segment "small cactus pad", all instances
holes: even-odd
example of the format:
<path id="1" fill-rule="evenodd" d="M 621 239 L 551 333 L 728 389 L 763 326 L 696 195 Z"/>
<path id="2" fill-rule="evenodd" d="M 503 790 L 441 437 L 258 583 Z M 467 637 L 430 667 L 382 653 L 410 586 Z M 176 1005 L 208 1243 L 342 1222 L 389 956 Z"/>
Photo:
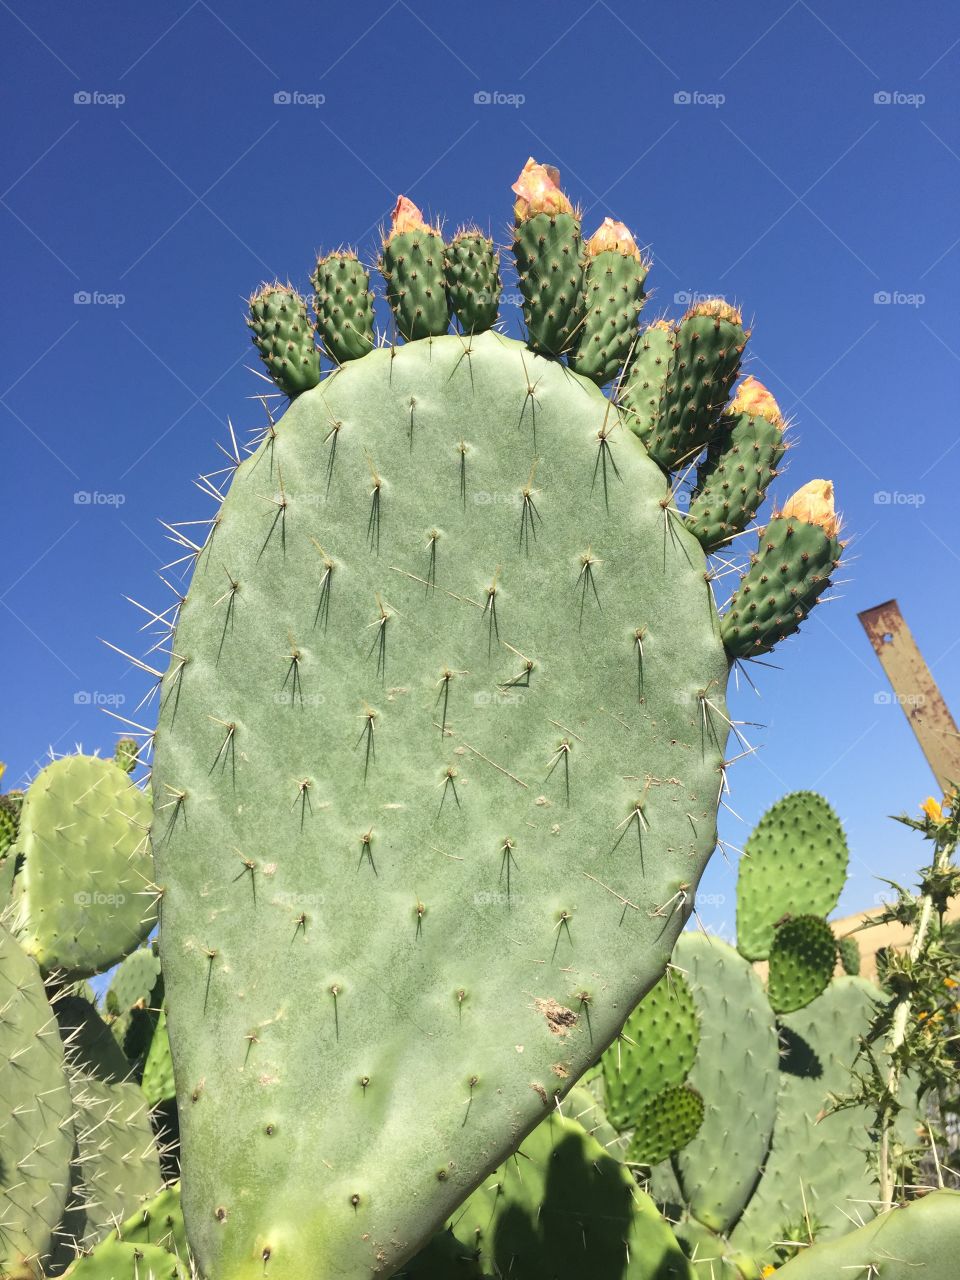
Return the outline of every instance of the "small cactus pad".
<path id="1" fill-rule="evenodd" d="M 703 551 L 682 529 L 663 560 L 664 477 L 632 434 L 601 437 L 616 411 L 591 383 L 496 333 L 474 336 L 468 358 L 459 335 L 370 353 L 296 400 L 271 437 L 238 469 L 218 520 L 217 559 L 198 566 L 180 621 L 157 734 L 153 843 L 165 902 L 161 946 L 186 1169 L 210 1172 L 184 1181 L 184 1212 L 202 1268 L 246 1268 L 257 1240 L 287 1277 L 347 1258 L 358 1276 L 375 1267 L 382 1240 L 392 1266 L 452 1207 L 618 1033 L 626 1014 L 662 974 L 690 892 L 715 842 L 715 803 L 725 724 L 704 744 L 702 689 L 719 709 L 728 668 L 703 580 Z M 243 601 L 226 630 L 222 562 L 239 583 Z M 637 630 L 644 625 L 644 701 L 638 700 Z M 668 781 L 646 788 L 630 761 Z M 293 1140 L 306 1115 L 311 1118 L 309 1141 Z M 405 1173 L 381 1155 L 390 1146 Z"/>
<path id="2" fill-rule="evenodd" d="M 353 252 L 335 252 L 319 259 L 311 279 L 315 290 L 313 302 L 318 336 L 328 356 L 337 364 L 362 357 L 372 349 L 374 344 L 374 297 L 370 289 L 369 273 Z"/>
<path id="3" fill-rule="evenodd" d="M 502 286 L 499 271 L 499 258 L 491 239 L 475 231 L 465 230 L 458 233 L 444 251 L 444 269 L 447 293 L 451 310 L 465 334 L 481 333 L 489 329 L 496 323 Z"/>
<path id="4" fill-rule="evenodd" d="M 583 309 L 580 220 L 559 187 L 559 175 L 553 167 L 537 164 L 531 157 L 513 188 L 518 197 L 515 207 L 514 251 L 529 343 L 532 350 L 548 355 L 558 356 L 572 350 L 578 339 Z"/>
<path id="5" fill-rule="evenodd" d="M 13 884 L 11 926 L 26 951 L 36 959 L 45 975 L 56 969 L 71 977 L 89 976 L 114 964 L 146 938 L 156 922 L 151 859 L 147 833 L 150 821 L 150 795 L 137 787 L 114 761 L 76 754 L 60 758 L 43 769 L 31 783 L 24 800 L 16 849 L 23 862 Z"/>
<path id="6" fill-rule="evenodd" d="M 627 1150 L 627 1158 L 630 1162 L 653 1166 L 682 1150 L 699 1133 L 704 1117 L 704 1103 L 698 1092 L 689 1085 L 667 1087 L 654 1097 L 647 1099 L 636 1111 L 634 1132 Z"/>
<path id="7" fill-rule="evenodd" d="M 776 923 L 786 915 L 828 915 L 836 905 L 847 875 L 848 849 L 844 831 L 834 811 L 824 798 L 811 791 L 792 792 L 776 802 L 763 816 L 750 835 L 739 865 L 737 885 L 737 945 L 742 955 L 751 960 L 767 959 L 774 937 Z"/>
<path id="8" fill-rule="evenodd" d="M 170 1252 L 160 1246 L 122 1241 L 112 1238 L 103 1241 L 90 1253 L 77 1259 L 63 1275 L 71 1280 L 186 1280 L 190 1273 L 188 1266 L 184 1265 Z"/>
<path id="9" fill-rule="evenodd" d="M 778 1013 L 790 1013 L 807 1005 L 824 991 L 832 978 L 837 963 L 837 943 L 829 924 L 819 916 L 808 915 L 789 918 L 777 928 L 769 954 L 768 997 L 772 1008 Z"/>
<path id="10" fill-rule="evenodd" d="M 580 1280 L 584 1277 L 616 1276 L 618 1280 L 694 1280 L 694 1275 L 673 1235 L 656 1210 L 651 1200 L 637 1189 L 629 1172 L 574 1121 L 553 1114 L 537 1127 L 508 1161 L 493 1173 L 453 1215 L 449 1224 L 457 1239 L 479 1251 L 479 1259 L 484 1275 L 521 1277 L 525 1280 Z M 459 1274 L 454 1269 L 447 1274 L 451 1280 Z"/>
<path id="11" fill-rule="evenodd" d="M 775 400 L 755 378 L 744 380 L 709 443 L 703 460 L 697 471 L 696 482 L 687 513 L 686 524 L 707 551 L 717 550 L 746 528 L 759 509 L 785 450 L 783 434 L 785 424 Z"/>
<path id="12" fill-rule="evenodd" d="M 151 1106 L 156 1106 L 175 1097 L 175 1088 L 172 1061 L 166 1024 L 166 1013 L 162 1008 L 153 1029 L 153 1034 L 144 1064 L 141 1086 Z"/>
<path id="13" fill-rule="evenodd" d="M 859 976 L 861 969 L 861 952 L 856 938 L 852 936 L 846 936 L 838 940 L 838 952 L 841 965 L 845 973 L 850 976 Z"/>
<path id="14" fill-rule="evenodd" d="M 689 1258 L 694 1276 L 699 1280 L 753 1280 L 754 1275 L 759 1279 L 759 1273 L 740 1269 L 727 1241 L 694 1219 L 688 1217 L 674 1227 L 674 1232 L 681 1247 Z"/>
<path id="15" fill-rule="evenodd" d="M 838 534 L 840 523 L 833 506 L 833 487 L 831 482 L 816 480 L 803 487 L 760 533 L 758 548 L 723 617 L 722 630 L 725 646 L 733 656 L 742 658 L 766 653 L 783 639 L 797 631 L 830 582 L 831 575 L 839 563 L 842 549 Z M 813 492 L 816 500 L 808 501 L 809 491 Z"/>
<path id="16" fill-rule="evenodd" d="M 805 1248 L 776 1273 L 777 1280 L 848 1280 L 858 1276 L 868 1280 L 955 1280 L 960 1252 L 960 1192 L 940 1189 L 932 1192 L 904 1206 L 895 1208 L 842 1238 Z"/>
<path id="17" fill-rule="evenodd" d="M 189 1257 L 180 1201 L 180 1185 L 177 1183 L 160 1191 L 153 1199 L 145 1203 L 119 1225 L 106 1239 L 117 1239 L 129 1244 L 149 1245 L 164 1249 L 178 1257 L 184 1265 Z"/>
<path id="18" fill-rule="evenodd" d="M 777 1116 L 772 1143 L 756 1190 L 730 1237 L 733 1247 L 770 1264 L 776 1260 L 774 1242 L 783 1241 L 786 1225 L 803 1221 L 807 1215 L 818 1224 L 818 1240 L 849 1231 L 851 1218 L 867 1216 L 876 1197 L 876 1181 L 864 1153 L 870 1113 L 859 1105 L 831 1112 L 833 1099 L 851 1090 L 851 1070 L 874 1013 L 877 988 L 860 978 L 841 977 L 832 981 L 824 993 L 804 1008 L 782 1017 L 782 1049 Z"/>
<path id="19" fill-rule="evenodd" d="M 660 405 L 677 346 L 677 326 L 666 318 L 654 322 L 639 333 L 620 387 L 618 401 L 630 429 L 646 444 L 653 440 L 659 417 Z"/>
<path id="20" fill-rule="evenodd" d="M 132 774 L 137 767 L 139 750 L 137 742 L 131 738 L 124 737 L 119 739 L 115 747 L 114 758 L 117 765 L 127 774 Z"/>
<path id="21" fill-rule="evenodd" d="M 290 285 L 265 284 L 250 298 L 248 323 L 252 339 L 273 380 L 291 398 L 317 385 L 320 375 L 320 361 L 304 300 Z"/>
<path id="22" fill-rule="evenodd" d="M 450 315 L 444 275 L 444 243 L 439 231 L 425 222 L 419 208 L 401 195 L 393 212 L 391 228 L 384 242 L 380 266 L 386 285 L 387 299 L 392 309 L 399 333 L 408 341 L 446 334 Z"/>
<path id="23" fill-rule="evenodd" d="M 687 973 L 700 1027 L 698 1054 L 688 1079 L 703 1099 L 706 1115 L 698 1133 L 677 1155 L 676 1168 L 691 1215 L 715 1232 L 726 1232 L 741 1213 L 756 1184 L 757 1172 L 766 1157 L 775 1123 L 777 1095 L 778 1042 L 775 1022 L 758 975 L 736 950 L 719 939 L 685 931 L 674 952 L 673 963 Z"/>
<path id="24" fill-rule="evenodd" d="M 743 329 L 739 311 L 719 298 L 695 304 L 684 316 L 676 332 L 672 359 L 664 382 L 655 425 L 645 442 L 652 457 L 667 470 L 691 462 L 710 439 L 727 403 L 730 390 L 739 372 L 741 359 L 749 334 Z"/>
<path id="25" fill-rule="evenodd" d="M 159 957 L 152 947 L 148 946 L 133 952 L 125 958 L 113 973 L 111 984 L 104 998 L 104 1013 L 115 1039 L 130 1063 L 141 1062 L 149 1047 L 159 1009 L 162 988 Z"/>
<path id="26" fill-rule="evenodd" d="M 696 1057 L 699 1032 L 697 1015 L 690 989 L 684 977 L 672 968 L 628 1017 L 616 1042 L 607 1050 L 602 1059 L 606 1111 L 611 1123 L 619 1130 L 636 1128 L 638 1115 L 646 1103 L 665 1088 L 683 1083 Z"/>
<path id="27" fill-rule="evenodd" d="M 80 996 L 64 996 L 57 1001 L 56 1014 L 65 1047 L 74 1106 L 77 1143 L 71 1201 L 67 1207 L 70 1229 L 79 1248 L 89 1248 L 105 1237 L 113 1227 L 158 1193 L 162 1184 L 159 1156 L 155 1145 L 147 1101 L 140 1087 L 128 1079 L 130 1067 L 98 1012 Z"/>
<path id="28" fill-rule="evenodd" d="M 46 996 L 37 966 L 7 930 L 0 925 L 0 1157 L 0 1276 L 29 1280 L 41 1274 L 41 1263 L 50 1251 L 53 1235 L 64 1209 L 68 1193 L 70 1164 L 74 1144 L 73 1105 L 66 1077 L 63 1050 L 54 1014 Z"/>
<path id="29" fill-rule="evenodd" d="M 572 367 L 601 386 L 613 379 L 625 364 L 638 340 L 637 323 L 645 296 L 643 286 L 650 264 L 644 260 L 627 228 L 607 217 L 599 230 L 586 242 L 583 275 L 584 309 L 576 347 L 570 362 Z"/>

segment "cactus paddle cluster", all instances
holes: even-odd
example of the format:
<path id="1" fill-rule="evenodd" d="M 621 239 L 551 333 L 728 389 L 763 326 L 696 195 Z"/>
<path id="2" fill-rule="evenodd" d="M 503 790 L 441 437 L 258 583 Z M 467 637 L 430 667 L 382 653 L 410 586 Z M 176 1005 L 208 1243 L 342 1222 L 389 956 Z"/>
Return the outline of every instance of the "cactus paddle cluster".
<path id="1" fill-rule="evenodd" d="M 237 463 L 205 544 L 192 547 L 193 578 L 171 634 L 155 745 L 153 847 L 163 899 L 162 962 L 181 1123 L 184 1218 L 201 1270 L 215 1280 L 391 1275 L 568 1091 L 663 972 L 714 841 L 728 727 L 723 693 L 731 664 L 794 630 L 824 584 L 806 575 L 807 549 L 786 546 L 777 567 L 775 607 L 754 587 L 734 642 L 713 601 L 707 554 L 755 513 L 781 453 L 782 421 L 754 385 L 729 401 L 748 335 L 722 301 L 698 305 L 679 326 L 639 328 L 648 264 L 626 227 L 609 219 L 583 244 L 579 217 L 553 171 L 530 160 L 515 186 L 514 254 L 524 306 L 526 342 L 496 330 L 500 256 L 489 238 L 469 227 L 448 242 L 408 198 L 400 197 L 377 257 L 393 322 L 380 336 L 368 270 L 349 249 L 320 257 L 312 308 L 287 285 L 264 285 L 251 300 L 250 334 L 269 375 L 292 402 Z M 663 335 L 664 376 L 645 408 L 650 432 L 638 431 L 633 404 L 652 335 Z M 704 450 L 700 508 L 691 515 L 677 507 L 681 469 Z M 814 528 L 831 506 L 824 494 L 789 519 Z M 689 1125 L 692 1093 L 674 1100 Z"/>
<path id="2" fill-rule="evenodd" d="M 114 760 L 78 755 L 59 758 L 42 770 L 15 805 L 3 796 L 0 808 L 15 818 L 3 861 L 4 900 L 0 905 L 0 1090 L 5 1107 L 0 1122 L 0 1276 L 23 1280 L 58 1274 L 79 1256 L 85 1256 L 114 1226 L 162 1188 L 161 1154 L 147 1097 L 137 1082 L 138 1068 L 122 1050 L 137 1038 L 129 1015 L 117 1028 L 116 1038 L 92 1002 L 87 983 L 75 981 L 109 966 L 144 939 L 157 921 L 148 838 L 149 796 L 130 779 L 137 751 L 124 739 Z M 132 952 L 114 986 L 132 1010 L 158 979 L 158 960 L 150 951 Z"/>

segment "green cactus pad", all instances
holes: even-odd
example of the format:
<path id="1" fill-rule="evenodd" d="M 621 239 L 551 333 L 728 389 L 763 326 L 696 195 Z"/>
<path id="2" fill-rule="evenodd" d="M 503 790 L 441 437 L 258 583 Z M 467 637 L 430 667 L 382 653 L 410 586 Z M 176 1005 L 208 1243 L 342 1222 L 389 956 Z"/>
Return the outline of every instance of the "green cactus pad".
<path id="1" fill-rule="evenodd" d="M 20 805 L 10 803 L 8 795 L 2 795 L 0 799 L 0 859 L 4 859 L 16 839 L 19 823 Z"/>
<path id="2" fill-rule="evenodd" d="M 164 695 L 157 737 L 153 842 L 164 899 L 161 945 L 170 1035 L 180 1095 L 186 1219 L 201 1269 L 262 1280 L 262 1249 L 287 1280 L 338 1266 L 358 1276 L 401 1263 L 604 1048 L 663 970 L 715 835 L 716 794 L 725 723 L 705 743 L 703 689 L 719 709 L 728 669 L 704 580 L 703 550 L 682 528 L 663 550 L 664 477 L 631 433 L 617 433 L 617 469 L 604 492 L 601 430 L 617 413 L 592 383 L 494 332 L 475 336 L 468 362 L 459 335 L 370 353 L 296 400 L 269 439 L 237 469 L 217 526 L 217 559 L 201 561 L 182 609 Z M 236 577 L 245 600 L 226 632 L 221 563 Z M 267 511 L 271 467 L 283 475 L 285 506 Z M 638 700 L 636 634 L 645 625 L 644 702 Z M 330 418 L 341 424 L 332 453 Z M 665 781 L 646 790 L 645 771 Z"/>
<path id="3" fill-rule="evenodd" d="M 138 762 L 139 748 L 137 743 L 134 739 L 125 737 L 118 740 L 114 753 L 114 759 L 117 765 L 127 774 L 132 774 L 136 769 Z"/>
<path id="4" fill-rule="evenodd" d="M 677 343 L 676 326 L 670 320 L 662 319 L 654 322 L 641 331 L 619 390 L 618 401 L 628 426 L 645 444 L 652 439 L 658 422 L 661 399 L 674 357 Z"/>
<path id="5" fill-rule="evenodd" d="M 677 1154 L 676 1168 L 691 1215 L 715 1232 L 726 1232 L 741 1213 L 756 1185 L 757 1173 L 766 1156 L 775 1124 L 777 1097 L 778 1042 L 775 1021 L 758 975 L 734 948 L 718 939 L 687 931 L 679 939 L 672 962 L 687 973 L 700 1026 L 699 1047 L 688 1081 L 704 1099 L 704 1121 L 696 1136 Z"/>
<path id="6" fill-rule="evenodd" d="M 147 1101 L 140 1087 L 129 1080 L 130 1067 L 98 1012 L 83 998 L 69 995 L 57 1001 L 56 1013 L 70 1072 L 70 1087 L 75 1109 L 76 1147 L 71 1203 L 67 1207 L 66 1231 L 74 1236 L 77 1246 L 87 1250 L 105 1237 L 113 1227 L 157 1194 L 162 1185 L 159 1157 L 154 1140 Z"/>
<path id="7" fill-rule="evenodd" d="M 870 1115 L 865 1107 L 852 1107 L 827 1113 L 835 1097 L 851 1091 L 850 1070 L 873 1018 L 878 989 L 860 978 L 840 977 L 831 982 L 824 994 L 799 1011 L 782 1017 L 783 1054 L 781 1064 L 777 1116 L 772 1143 L 758 1187 L 730 1236 L 733 1247 L 768 1263 L 777 1261 L 773 1243 L 782 1240 L 788 1224 L 804 1221 L 805 1214 L 818 1224 L 818 1240 L 849 1232 L 852 1218 L 868 1216 L 876 1195 L 876 1183 L 867 1155 Z"/>
<path id="8" fill-rule="evenodd" d="M 400 1271 L 393 1273 L 397 1280 L 486 1280 L 477 1256 L 478 1250 L 471 1244 L 462 1242 L 448 1229 L 435 1234 L 424 1248 L 413 1258 L 403 1265 Z"/>
<path id="9" fill-rule="evenodd" d="M 734 415 L 724 415 L 698 470 L 695 487 L 686 516 L 686 524 L 707 551 L 714 551 L 745 529 L 757 514 L 785 450 L 782 425 L 757 415 L 741 413 Z"/>
<path id="10" fill-rule="evenodd" d="M 809 915 L 790 918 L 777 928 L 769 955 L 768 996 L 772 1008 L 778 1013 L 790 1013 L 806 1006 L 824 991 L 832 978 L 837 962 L 837 943 L 829 924 L 820 917 Z"/>
<path id="11" fill-rule="evenodd" d="M 690 1261 L 693 1273 L 697 1280 L 753 1280 L 754 1275 L 759 1279 L 759 1272 L 749 1267 L 743 1270 L 738 1266 L 729 1244 L 725 1239 L 693 1219 L 685 1219 L 673 1228 L 678 1242 Z"/>
<path id="12" fill-rule="evenodd" d="M 151 1106 L 155 1106 L 175 1097 L 175 1088 L 172 1061 L 166 1024 L 166 1013 L 162 1008 L 153 1030 L 153 1035 L 144 1065 L 141 1086 Z"/>
<path id="13" fill-rule="evenodd" d="M 134 785 L 114 761 L 77 755 L 60 758 L 43 769 L 30 785 L 24 801 L 16 849 L 23 860 L 12 893 L 12 928 L 26 951 L 36 959 L 45 975 L 57 969 L 68 977 L 84 977 L 110 967 L 145 939 L 156 923 L 151 856 L 147 836 L 150 819 L 150 795 Z"/>
<path id="14" fill-rule="evenodd" d="M 563 1113 L 581 1125 L 610 1154 L 623 1160 L 629 1143 L 629 1137 L 618 1132 L 609 1122 L 602 1103 L 589 1088 L 585 1087 L 581 1076 L 581 1082 L 572 1088 L 563 1101 Z"/>
<path id="15" fill-rule="evenodd" d="M 483 1274 L 532 1280 L 580 1280 L 584 1277 L 615 1277 L 619 1280 L 694 1280 L 694 1275 L 671 1231 L 659 1216 L 651 1200 L 637 1189 L 629 1172 L 575 1122 L 554 1114 L 537 1127 L 508 1161 L 487 1178 L 451 1218 L 450 1226 L 459 1241 L 478 1250 Z"/>
<path id="16" fill-rule="evenodd" d="M 496 323 L 502 286 L 499 269 L 499 258 L 491 239 L 475 231 L 460 231 L 444 249 L 444 270 L 447 293 L 451 309 L 465 334 L 473 334 L 487 331 Z"/>
<path id="17" fill-rule="evenodd" d="M 150 1045 L 162 998 L 159 957 L 153 947 L 148 946 L 133 952 L 124 959 L 114 972 L 111 983 L 104 998 L 104 1011 L 114 1037 L 129 1062 L 141 1065 Z"/>
<path id="18" fill-rule="evenodd" d="M 319 259 L 311 279 L 315 290 L 313 302 L 318 337 L 328 356 L 337 364 L 359 358 L 368 353 L 374 346 L 374 296 L 370 289 L 369 274 L 354 252 L 338 251 Z"/>
<path id="19" fill-rule="evenodd" d="M 304 299 L 291 287 L 277 284 L 263 286 L 250 300 L 250 314 L 247 320 L 252 339 L 273 380 L 291 399 L 316 385 L 320 377 L 320 361 Z"/>
<path id="20" fill-rule="evenodd" d="M 185 1264 L 188 1258 L 188 1246 L 184 1226 L 180 1201 L 180 1185 L 177 1183 L 160 1191 L 158 1195 L 139 1208 L 119 1225 L 106 1239 L 116 1239 L 128 1244 L 148 1245 L 164 1249 L 176 1256 Z"/>
<path id="21" fill-rule="evenodd" d="M 701 1127 L 705 1112 L 703 1100 L 697 1091 L 688 1085 L 668 1087 L 653 1097 L 646 1100 L 636 1111 L 634 1132 L 627 1150 L 627 1161 L 652 1166 L 678 1152 L 694 1139 Z"/>
<path id="22" fill-rule="evenodd" d="M 782 797 L 765 813 L 747 841 L 744 856 L 740 861 L 737 884 L 737 945 L 742 955 L 751 960 L 767 959 L 773 942 L 776 923 L 786 915 L 827 915 L 835 908 L 846 878 L 848 849 L 844 831 L 836 814 L 826 800 L 815 792 L 797 791 Z"/>
<path id="23" fill-rule="evenodd" d="M 850 976 L 859 976 L 861 969 L 861 953 L 856 937 L 848 936 L 838 940 L 838 954 L 844 972 Z"/>
<path id="24" fill-rule="evenodd" d="M 701 303 L 686 314 L 677 329 L 674 354 L 663 388 L 656 425 L 647 440 L 650 455 L 668 470 L 692 460 L 711 437 L 727 403 L 730 390 L 739 372 L 742 354 L 749 336 L 740 323 L 736 312 L 725 304 L 715 301 Z"/>
<path id="25" fill-rule="evenodd" d="M 444 275 L 444 244 L 439 232 L 426 228 L 392 234 L 384 243 L 380 266 L 386 285 L 386 294 L 400 333 L 407 341 L 446 334 L 449 326 L 449 310 Z"/>
<path id="26" fill-rule="evenodd" d="M 56 1023 L 36 965 L 7 930 L 0 925 L 0 1108 L 0 1275 L 24 1280 L 40 1274 L 41 1261 L 47 1256 L 67 1199 L 71 1158 L 74 1146 L 73 1105 L 66 1076 L 63 1050 Z"/>
<path id="27" fill-rule="evenodd" d="M 936 1190 L 902 1207 L 898 1207 L 840 1239 L 812 1245 L 776 1272 L 778 1280 L 851 1280 L 855 1277 L 873 1280 L 953 1280 L 957 1273 L 957 1258 L 960 1253 L 960 1191 Z"/>
<path id="28" fill-rule="evenodd" d="M 645 297 L 644 283 L 649 267 L 634 255 L 611 249 L 586 258 L 583 275 L 583 314 L 575 349 L 570 358 L 571 367 L 601 386 L 618 376 L 638 340 L 637 325 Z"/>
<path id="29" fill-rule="evenodd" d="M 722 620 L 722 635 L 728 651 L 735 657 L 757 656 L 769 651 L 783 639 L 797 631 L 828 585 L 832 573 L 840 561 L 841 547 L 838 538 L 828 535 L 819 525 L 792 518 L 774 517 L 760 534 L 758 547 L 748 571 L 741 581 Z"/>
<path id="30" fill-rule="evenodd" d="M 667 1087 L 682 1084 L 696 1058 L 699 1033 L 697 1014 L 688 983 L 672 968 L 628 1017 L 619 1038 L 602 1057 L 605 1108 L 611 1123 L 619 1130 L 636 1128 L 638 1117 L 647 1102 Z"/>
<path id="31" fill-rule="evenodd" d="M 181 1265 L 178 1259 L 165 1249 L 154 1245 L 108 1239 L 103 1241 L 88 1255 L 79 1258 L 64 1272 L 64 1279 L 75 1280 L 188 1280 L 189 1268 Z"/>
<path id="32" fill-rule="evenodd" d="M 537 213 L 517 224 L 513 245 L 529 345 L 532 350 L 547 355 L 558 356 L 572 350 L 579 336 L 583 308 L 580 222 L 572 213 Z"/>

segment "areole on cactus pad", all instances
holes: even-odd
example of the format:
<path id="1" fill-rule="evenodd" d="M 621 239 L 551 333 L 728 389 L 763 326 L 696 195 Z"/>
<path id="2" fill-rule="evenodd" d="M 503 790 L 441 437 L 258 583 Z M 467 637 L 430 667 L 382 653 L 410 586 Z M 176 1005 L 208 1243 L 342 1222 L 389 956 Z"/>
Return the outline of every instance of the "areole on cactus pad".
<path id="1" fill-rule="evenodd" d="M 492 331 L 486 287 L 499 278 L 492 246 L 481 236 L 452 246 L 402 197 L 382 248 L 381 268 L 402 344 L 362 352 L 367 302 L 335 294 L 340 273 L 365 293 L 368 279 L 350 260 L 342 273 L 329 256 L 318 265 L 317 331 L 338 368 L 322 378 L 304 302 L 284 286 L 264 286 L 253 300 L 252 336 L 272 376 L 294 402 L 236 468 L 179 614 L 156 736 L 152 841 L 163 898 L 161 950 L 180 1109 L 185 1224 L 201 1269 L 210 1279 L 390 1276 L 539 1121 L 600 1053 L 663 972 L 713 844 L 728 727 L 724 693 L 730 662 L 701 544 L 676 508 L 669 473 L 677 450 L 710 440 L 740 362 L 723 305 L 698 310 L 695 329 L 671 345 L 654 459 L 621 406 L 598 388 L 641 346 L 635 325 L 645 270 L 620 232 L 594 244 L 584 276 L 579 219 L 553 174 L 530 162 L 517 186 L 516 250 L 530 343 Z M 607 341 L 589 342 L 591 304 L 605 314 L 606 253 L 623 257 L 628 327 L 614 306 Z M 722 367 L 705 389 L 684 362 L 698 343 Z M 797 620 L 788 601 L 763 624 L 785 634 Z M 818 594 L 791 560 L 804 610 Z M 463 332 L 447 333 L 453 307 Z"/>

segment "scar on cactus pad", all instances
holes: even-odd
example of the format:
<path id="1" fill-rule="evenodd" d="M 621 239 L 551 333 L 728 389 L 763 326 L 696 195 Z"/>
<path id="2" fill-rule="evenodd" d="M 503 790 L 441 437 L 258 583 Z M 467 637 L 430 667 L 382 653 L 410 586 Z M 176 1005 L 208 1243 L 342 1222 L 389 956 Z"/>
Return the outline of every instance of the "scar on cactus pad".
<path id="1" fill-rule="evenodd" d="M 675 463 L 692 448 L 744 448 L 724 417 L 748 336 L 720 299 L 668 329 L 637 327 L 648 265 L 623 223 L 608 223 L 583 248 L 579 216 L 552 169 L 529 162 L 516 186 L 514 245 L 527 334 L 523 343 L 498 332 L 487 292 L 500 266 L 486 238 L 448 244 L 409 200 L 399 200 L 378 258 L 397 343 L 373 344 L 366 273 L 347 255 L 321 257 L 315 277 L 317 348 L 308 306 L 288 285 L 265 285 L 251 301 L 250 332 L 269 374 L 292 404 L 238 463 L 179 613 L 155 740 L 153 849 L 163 897 L 162 953 L 169 1035 L 180 1102 L 185 1224 L 202 1271 L 214 1280 L 391 1275 L 543 1117 L 618 1033 L 628 1014 L 663 973 L 715 840 L 729 724 L 723 693 L 733 658 L 767 650 L 813 607 L 832 566 L 808 563 L 811 525 L 797 512 L 778 542 L 776 609 L 757 584 L 733 625 L 714 606 L 708 536 L 675 505 Z M 652 329 L 664 376 L 655 397 L 629 371 L 648 356 Z M 565 1009 L 563 1036 L 539 1010 Z"/>

